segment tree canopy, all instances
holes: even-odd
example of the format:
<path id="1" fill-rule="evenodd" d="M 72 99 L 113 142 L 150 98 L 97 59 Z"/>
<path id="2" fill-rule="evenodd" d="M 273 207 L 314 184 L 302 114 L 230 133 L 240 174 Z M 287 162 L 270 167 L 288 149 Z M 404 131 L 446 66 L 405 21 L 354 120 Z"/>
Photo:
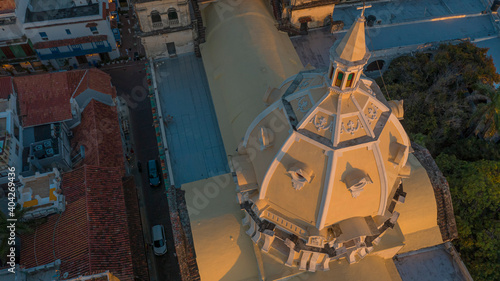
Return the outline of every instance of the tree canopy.
<path id="1" fill-rule="evenodd" d="M 457 159 L 454 155 L 441 154 L 436 159 L 437 163 L 449 182 L 453 201 L 459 237 L 456 245 L 471 274 L 478 280 L 500 280 L 500 218 L 499 214 L 500 208 L 500 162 L 485 160 L 470 162 Z"/>
<path id="2" fill-rule="evenodd" d="M 499 218 L 500 202 L 500 143 L 498 143 L 500 126 L 500 88 L 495 89 L 494 84 L 500 82 L 500 76 L 496 71 L 492 59 L 486 55 L 487 49 L 479 48 L 467 41 L 456 45 L 448 44 L 440 45 L 436 50 L 425 53 L 420 52 L 412 56 L 402 56 L 392 61 L 390 67 L 383 75 L 383 81 L 379 78 L 379 85 L 385 82 L 388 94 L 387 99 L 403 99 L 405 103 L 405 115 L 402 123 L 412 140 L 427 147 L 435 158 L 440 169 L 449 181 L 457 225 L 459 237 L 454 243 L 475 280 L 500 280 L 500 222 Z"/>

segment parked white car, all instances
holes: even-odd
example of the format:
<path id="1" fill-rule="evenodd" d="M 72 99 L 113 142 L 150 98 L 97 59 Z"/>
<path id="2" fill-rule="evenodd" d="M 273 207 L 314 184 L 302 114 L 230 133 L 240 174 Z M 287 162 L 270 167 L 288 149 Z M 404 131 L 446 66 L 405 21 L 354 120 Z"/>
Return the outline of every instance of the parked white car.
<path id="1" fill-rule="evenodd" d="M 167 252 L 166 239 L 165 233 L 163 225 L 156 225 L 152 227 L 152 231 L 153 245 L 154 254 L 159 256 L 164 254 Z"/>

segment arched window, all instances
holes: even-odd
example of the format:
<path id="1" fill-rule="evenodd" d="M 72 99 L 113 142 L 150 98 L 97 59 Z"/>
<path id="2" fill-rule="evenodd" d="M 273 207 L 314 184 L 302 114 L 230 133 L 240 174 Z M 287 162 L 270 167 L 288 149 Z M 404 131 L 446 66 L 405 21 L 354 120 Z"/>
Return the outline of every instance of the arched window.
<path id="1" fill-rule="evenodd" d="M 177 24 L 179 23 L 178 14 L 175 8 L 169 8 L 167 12 L 168 16 L 168 17 L 170 24 Z"/>
<path id="2" fill-rule="evenodd" d="M 344 75 L 345 74 L 341 71 L 339 71 L 337 75 L 336 82 L 335 81 L 335 86 L 340 87 L 341 87 Z"/>
<path id="3" fill-rule="evenodd" d="M 159 12 L 155 10 L 154 9 L 151 13 L 151 18 L 153 25 L 153 27 L 161 27 L 162 25 L 162 21 L 161 16 Z"/>
<path id="4" fill-rule="evenodd" d="M 348 88 L 352 87 L 353 81 L 354 81 L 355 73 L 350 73 L 348 76 L 346 83 L 346 88 Z"/>

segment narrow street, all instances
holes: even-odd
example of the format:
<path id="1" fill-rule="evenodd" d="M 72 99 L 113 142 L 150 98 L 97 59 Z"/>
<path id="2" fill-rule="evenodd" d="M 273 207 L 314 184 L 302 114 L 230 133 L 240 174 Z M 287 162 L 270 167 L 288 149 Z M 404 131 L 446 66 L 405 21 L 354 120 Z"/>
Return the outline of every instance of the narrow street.
<path id="1" fill-rule="evenodd" d="M 164 224 L 167 240 L 167 244 L 168 252 L 162 256 L 154 256 L 151 246 L 147 245 L 151 280 L 181 280 L 178 263 L 173 244 L 173 235 L 170 220 L 168 213 L 168 201 L 164 191 L 163 181 L 161 186 L 154 188 L 150 187 L 147 175 L 147 160 L 158 159 L 158 149 L 155 137 L 154 127 L 152 127 L 152 117 L 150 100 L 147 95 L 145 75 L 145 67 L 143 62 L 134 62 L 125 65 L 101 69 L 111 75 L 113 84 L 116 88 L 118 96 L 123 98 L 126 102 L 130 111 L 130 128 L 132 133 L 131 140 L 134 144 L 134 153 L 130 155 L 133 167 L 132 172 L 135 177 L 139 192 L 139 202 L 141 210 L 143 221 L 143 226 L 145 233 L 145 243 L 151 243 L 151 227 L 157 224 Z M 137 166 L 137 160 L 142 164 L 142 173 L 139 173 Z"/>

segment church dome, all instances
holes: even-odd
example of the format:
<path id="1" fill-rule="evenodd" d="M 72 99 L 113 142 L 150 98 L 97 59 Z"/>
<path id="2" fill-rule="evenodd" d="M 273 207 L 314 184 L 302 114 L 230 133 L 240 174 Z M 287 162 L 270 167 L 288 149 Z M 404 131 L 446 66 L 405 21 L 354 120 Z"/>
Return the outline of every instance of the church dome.
<path id="1" fill-rule="evenodd" d="M 394 210 L 394 198 L 404 197 L 401 184 L 402 178 L 409 175 L 408 157 L 410 141 L 398 118 L 402 118 L 400 103 L 386 100 L 377 84 L 361 73 L 370 55 L 366 48 L 364 34 L 364 18 L 362 15 L 341 41 L 336 43 L 330 50 L 330 66 L 328 70 L 306 69 L 287 79 L 277 89 L 269 89 L 264 98 L 269 105 L 250 125 L 238 150 L 239 155 L 231 159 L 238 183 L 240 204 L 247 214 L 246 223 L 252 225 L 247 233 L 257 242 L 262 234 L 278 228 L 284 233 L 282 239 L 292 250 L 302 240 L 308 245 L 323 248 L 318 253 L 326 253 L 335 248 L 333 244 L 362 237 L 357 243 L 366 239 L 373 241 L 380 235 L 380 222 L 393 226 L 398 215 Z M 352 233 L 341 236 L 338 230 L 343 225 L 355 226 Z M 269 246 L 264 245 L 263 250 L 268 250 Z"/>
<path id="2" fill-rule="evenodd" d="M 313 226 L 320 230 L 327 226 L 352 217 L 384 215 L 391 195 L 400 183 L 401 174 L 407 174 L 406 167 L 410 142 L 401 124 L 375 82 L 361 74 L 361 70 L 355 70 L 351 84 L 347 88 L 349 68 L 360 68 L 365 64 L 366 52 L 359 44 L 364 45 L 364 19 L 356 22 L 340 43 L 331 48 L 331 65 L 329 71 L 319 70 L 305 70 L 284 81 L 278 89 L 273 90 L 280 97 L 255 119 L 248 129 L 240 149 L 246 161 L 252 164 L 253 170 L 249 181 L 248 171 L 236 172 L 246 179 L 243 185 L 247 185 L 258 193 L 259 200 L 266 202 L 266 206 L 304 227 Z M 364 52 L 355 56 L 352 60 L 340 59 L 348 46 Z M 340 72 L 344 72 L 341 84 L 336 83 Z M 237 156 L 234 162 L 241 166 Z"/>

